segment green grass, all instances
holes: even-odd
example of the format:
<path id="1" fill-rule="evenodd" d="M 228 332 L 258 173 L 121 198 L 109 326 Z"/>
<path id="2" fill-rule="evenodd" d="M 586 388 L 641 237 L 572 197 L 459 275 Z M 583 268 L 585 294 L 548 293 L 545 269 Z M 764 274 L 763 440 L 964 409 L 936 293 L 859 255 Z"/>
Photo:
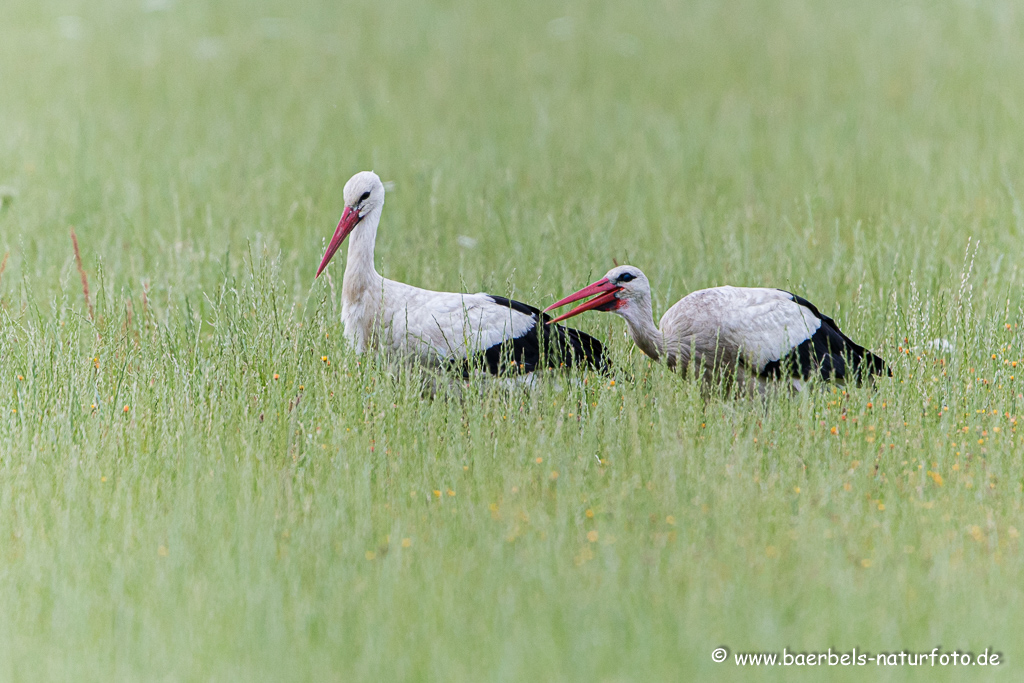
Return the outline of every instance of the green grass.
<path id="1" fill-rule="evenodd" d="M 1017 680 L 1024 664 L 1024 425 L 1024 312 L 1024 79 L 1024 14 L 1017 3 L 697 3 L 245 2 L 6 0 L 0 14 L 0 253 L 9 252 L 0 292 L 0 680 L 823 680 Z M 486 385 L 464 400 L 423 400 L 417 380 L 346 348 L 339 319 L 343 256 L 319 282 L 311 278 L 342 207 L 341 188 L 350 174 L 370 167 L 392 182 L 379 237 L 378 266 L 387 276 L 430 288 L 490 291 L 545 305 L 593 280 L 617 259 L 641 266 L 652 280 L 657 314 L 689 290 L 720 284 L 788 287 L 809 298 L 892 364 L 897 376 L 871 389 L 812 391 L 767 405 L 711 398 L 637 354 L 614 316 L 591 314 L 578 323 L 609 341 L 617 377 L 512 394 Z M 1006 664 L 993 669 L 745 669 L 710 661 L 715 646 L 743 650 L 999 650 Z M 96 309 L 90 320 L 68 236 L 75 226 Z M 936 337 L 953 341 L 951 352 L 926 351 Z"/>

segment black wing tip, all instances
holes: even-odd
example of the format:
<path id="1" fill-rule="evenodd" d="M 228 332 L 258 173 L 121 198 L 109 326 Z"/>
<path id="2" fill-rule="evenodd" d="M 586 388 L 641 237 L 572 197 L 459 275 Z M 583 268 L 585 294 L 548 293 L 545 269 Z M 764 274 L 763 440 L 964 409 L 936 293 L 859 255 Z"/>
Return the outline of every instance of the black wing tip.
<path id="1" fill-rule="evenodd" d="M 814 304 L 802 297 L 786 290 L 781 290 L 790 295 L 794 302 L 806 308 L 822 321 L 822 325 L 812 338 L 825 331 L 825 336 L 830 331 L 836 334 L 842 341 L 844 348 L 842 352 L 848 355 L 856 381 L 862 381 L 863 376 L 883 376 L 894 377 L 892 370 L 882 358 L 856 343 L 841 331 L 837 323 L 830 317 L 821 313 Z"/>
<path id="2" fill-rule="evenodd" d="M 515 376 L 529 373 L 541 368 L 556 369 L 569 369 L 580 365 L 605 373 L 610 372 L 610 365 L 605 356 L 603 346 L 599 340 L 585 333 L 559 325 L 546 325 L 551 318 L 533 306 L 505 297 L 487 294 L 496 305 L 533 317 L 534 323 L 528 330 L 517 337 L 507 339 L 481 352 L 482 367 L 495 376 Z M 467 376 L 472 362 L 467 360 L 457 365 Z"/>
<path id="3" fill-rule="evenodd" d="M 607 357 L 602 343 L 594 337 L 588 334 L 572 328 L 565 328 L 570 338 L 574 340 L 574 348 L 577 353 L 577 358 L 583 361 L 586 366 L 603 373 L 611 372 L 611 364 Z"/>
<path id="4" fill-rule="evenodd" d="M 862 365 L 866 366 L 868 376 L 878 375 L 892 377 L 894 376 L 891 367 L 880 357 L 868 350 L 864 350 L 864 358 L 862 358 Z"/>
<path id="5" fill-rule="evenodd" d="M 759 374 L 764 378 L 780 379 L 784 376 L 786 367 L 792 377 L 805 380 L 810 379 L 812 375 L 819 375 L 824 381 L 845 381 L 849 379 L 859 384 L 867 378 L 879 375 L 893 377 L 892 371 L 882 358 L 854 342 L 842 332 L 831 318 L 818 315 L 823 322 L 817 331 L 794 348 L 781 359 L 767 363 Z"/>

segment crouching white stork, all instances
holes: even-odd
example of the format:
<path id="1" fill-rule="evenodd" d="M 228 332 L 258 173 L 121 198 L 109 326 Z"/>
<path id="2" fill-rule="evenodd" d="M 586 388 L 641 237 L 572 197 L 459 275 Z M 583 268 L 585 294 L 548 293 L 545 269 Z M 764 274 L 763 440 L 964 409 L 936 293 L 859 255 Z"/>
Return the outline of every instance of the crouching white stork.
<path id="1" fill-rule="evenodd" d="M 375 172 L 359 172 L 344 187 L 345 209 L 315 276 L 322 273 L 346 237 L 350 237 L 342 290 L 344 335 L 359 354 L 375 348 L 396 356 L 416 360 L 430 367 L 449 367 L 466 375 L 476 366 L 494 375 L 519 375 L 543 367 L 570 367 L 578 365 L 604 370 L 606 366 L 601 343 L 587 334 L 558 325 L 538 324 L 551 320 L 534 307 L 499 296 L 430 291 L 381 277 L 374 268 L 374 248 L 386 190 Z"/>
<path id="2" fill-rule="evenodd" d="M 589 310 L 612 311 L 623 317 L 633 341 L 647 355 L 685 373 L 692 361 L 703 371 L 705 381 L 711 381 L 721 369 L 735 373 L 733 377 L 740 387 L 763 393 L 770 379 L 789 379 L 799 391 L 803 381 L 816 376 L 828 381 L 859 383 L 866 376 L 891 373 L 883 360 L 858 344 L 841 332 L 836 323 L 803 298 L 779 289 L 722 286 L 693 292 L 676 303 L 661 317 L 660 328 L 654 327 L 649 280 L 638 268 L 626 265 L 613 268 L 600 280 L 548 307 L 547 311 L 594 295 L 598 295 L 553 320 L 557 322 Z"/>

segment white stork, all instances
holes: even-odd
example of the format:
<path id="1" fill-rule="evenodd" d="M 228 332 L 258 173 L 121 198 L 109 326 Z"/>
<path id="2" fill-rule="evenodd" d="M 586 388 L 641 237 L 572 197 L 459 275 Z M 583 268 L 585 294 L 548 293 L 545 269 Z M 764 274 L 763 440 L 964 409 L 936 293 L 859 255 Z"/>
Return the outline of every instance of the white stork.
<path id="1" fill-rule="evenodd" d="M 374 248 L 386 191 L 380 179 L 374 172 L 359 172 L 344 187 L 345 209 L 315 276 L 320 276 L 346 237 L 350 237 L 342 290 L 344 335 L 360 355 L 376 347 L 390 355 L 416 360 L 430 367 L 450 367 L 467 375 L 474 366 L 496 375 L 519 375 L 543 367 L 569 367 L 580 364 L 602 370 L 606 367 L 601 343 L 587 334 L 558 325 L 537 325 L 550 319 L 536 308 L 509 299 L 482 293 L 470 294 L 429 291 L 382 277 L 374 268 Z"/>
<path id="2" fill-rule="evenodd" d="M 634 342 L 648 356 L 684 373 L 693 360 L 703 369 L 705 381 L 712 381 L 716 370 L 733 370 L 738 386 L 763 393 L 769 380 L 787 378 L 798 391 L 804 381 L 816 375 L 826 380 L 859 382 L 865 375 L 891 374 L 883 360 L 854 342 L 840 331 L 836 323 L 803 298 L 779 289 L 723 286 L 696 291 L 687 295 L 667 310 L 660 320 L 660 329 L 654 327 L 649 280 L 638 268 L 624 265 L 612 269 L 600 280 L 553 304 L 547 311 L 593 295 L 598 295 L 553 320 L 557 322 L 590 310 L 611 311 L 623 317 Z"/>

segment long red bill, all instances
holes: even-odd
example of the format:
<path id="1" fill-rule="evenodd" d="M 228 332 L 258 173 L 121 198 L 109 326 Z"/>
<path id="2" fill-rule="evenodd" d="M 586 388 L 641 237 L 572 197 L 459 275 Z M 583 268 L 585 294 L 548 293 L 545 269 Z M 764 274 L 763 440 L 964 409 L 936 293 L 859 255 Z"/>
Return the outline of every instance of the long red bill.
<path id="1" fill-rule="evenodd" d="M 606 277 L 558 301 L 546 308 L 545 312 L 594 295 L 598 296 L 549 321 L 549 325 L 575 316 L 586 311 L 595 309 L 610 310 L 608 306 L 616 301 L 616 293 L 621 291 L 621 287 L 610 282 Z"/>
<path id="2" fill-rule="evenodd" d="M 351 207 L 346 206 L 335 232 L 330 242 L 319 267 L 316 274 L 317 279 L 324 270 L 342 243 L 345 239 L 358 223 L 361 217 L 358 212 Z"/>

